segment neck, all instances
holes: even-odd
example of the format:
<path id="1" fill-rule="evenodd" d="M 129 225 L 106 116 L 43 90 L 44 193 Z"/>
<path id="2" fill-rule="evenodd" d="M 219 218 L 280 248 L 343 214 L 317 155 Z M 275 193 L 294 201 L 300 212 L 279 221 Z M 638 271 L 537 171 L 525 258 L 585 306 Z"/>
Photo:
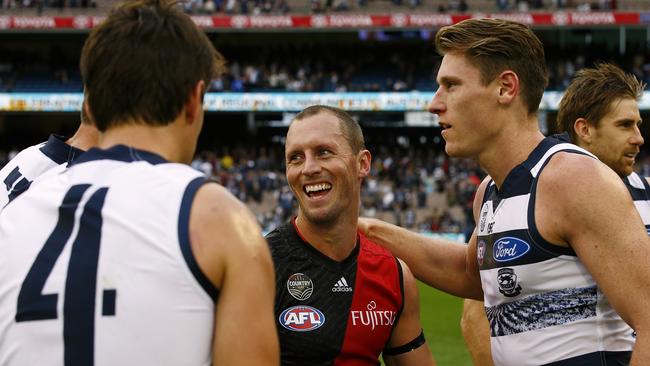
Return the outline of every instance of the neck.
<path id="1" fill-rule="evenodd" d="M 316 249 L 323 254 L 337 261 L 341 261 L 347 258 L 354 249 L 357 242 L 357 220 L 347 220 L 347 222 L 338 222 L 330 226 L 326 226 L 311 222 L 304 217 L 303 215 L 299 214 L 295 221 L 295 223 L 303 238 Z"/>
<path id="2" fill-rule="evenodd" d="M 74 135 L 65 142 L 71 146 L 79 149 L 85 151 L 93 147 L 98 145 L 100 137 L 100 133 L 94 126 L 82 123 L 81 123 L 78 128 Z"/>
<path id="3" fill-rule="evenodd" d="M 503 124 L 504 128 L 490 143 L 489 147 L 478 156 L 479 165 L 487 172 L 494 181 L 497 187 L 501 187 L 503 183 L 510 171 L 527 159 L 530 154 L 544 137 L 538 127 L 537 118 L 533 116 L 524 121 L 520 120 L 514 120 Z"/>
<path id="4" fill-rule="evenodd" d="M 129 122 L 112 127 L 105 131 L 101 140 L 100 147 L 105 149 L 120 144 L 151 152 L 159 155 L 171 162 L 178 162 L 189 163 L 179 147 L 181 146 L 183 133 L 179 128 L 177 121 L 164 126 L 154 126 L 145 124 L 141 122 Z"/>

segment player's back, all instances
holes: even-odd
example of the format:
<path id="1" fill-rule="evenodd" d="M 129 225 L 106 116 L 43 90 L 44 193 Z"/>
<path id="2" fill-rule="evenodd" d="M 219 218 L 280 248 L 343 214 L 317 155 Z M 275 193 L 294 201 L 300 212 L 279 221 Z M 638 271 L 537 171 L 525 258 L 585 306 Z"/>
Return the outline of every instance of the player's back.
<path id="1" fill-rule="evenodd" d="M 0 213 L 0 303 L 0 365 L 206 365 L 210 363 L 216 291 L 201 273 L 190 249 L 188 227 L 192 198 L 205 179 L 201 174 L 184 165 L 169 163 L 157 155 L 120 146 L 106 150 L 91 150 L 79 159 L 70 169 L 42 180 Z"/>

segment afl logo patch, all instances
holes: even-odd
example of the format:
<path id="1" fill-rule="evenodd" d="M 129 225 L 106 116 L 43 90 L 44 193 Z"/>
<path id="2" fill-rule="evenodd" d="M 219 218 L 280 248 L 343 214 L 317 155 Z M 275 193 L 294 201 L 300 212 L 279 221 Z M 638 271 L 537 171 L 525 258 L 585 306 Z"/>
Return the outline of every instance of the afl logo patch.
<path id="1" fill-rule="evenodd" d="M 313 291 L 313 283 L 309 277 L 302 273 L 295 273 L 288 278 L 287 283 L 287 289 L 291 296 L 298 300 L 302 301 L 308 299 L 312 295 Z"/>
<path id="2" fill-rule="evenodd" d="M 279 320 L 280 324 L 285 328 L 292 331 L 303 332 L 311 331 L 320 328 L 325 322 L 325 315 L 319 310 L 309 306 L 295 306 L 284 310 L 280 315 Z"/>
<path id="3" fill-rule="evenodd" d="M 498 262 L 504 262 L 513 260 L 518 258 L 526 254 L 530 249 L 530 245 L 527 243 L 517 238 L 511 237 L 505 237 L 500 239 L 494 244 L 493 251 L 493 255 L 494 259 Z"/>

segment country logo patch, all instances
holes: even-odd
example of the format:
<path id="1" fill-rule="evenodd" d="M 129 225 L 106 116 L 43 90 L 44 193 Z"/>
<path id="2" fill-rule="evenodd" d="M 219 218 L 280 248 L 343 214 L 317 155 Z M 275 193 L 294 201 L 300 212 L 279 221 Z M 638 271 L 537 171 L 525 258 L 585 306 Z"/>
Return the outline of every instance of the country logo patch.
<path id="1" fill-rule="evenodd" d="M 311 279 L 306 275 L 302 273 L 295 273 L 289 277 L 286 284 L 288 292 L 296 299 L 302 301 L 308 299 L 312 295 L 314 287 Z"/>

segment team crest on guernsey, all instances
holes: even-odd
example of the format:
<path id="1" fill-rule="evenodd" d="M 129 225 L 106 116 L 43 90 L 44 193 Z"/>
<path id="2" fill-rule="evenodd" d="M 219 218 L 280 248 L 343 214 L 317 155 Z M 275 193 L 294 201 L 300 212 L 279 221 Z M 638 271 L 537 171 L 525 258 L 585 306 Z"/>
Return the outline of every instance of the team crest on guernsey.
<path id="1" fill-rule="evenodd" d="M 318 309 L 308 306 L 296 306 L 285 309 L 280 315 L 279 320 L 280 324 L 286 329 L 297 332 L 306 332 L 320 328 L 325 322 L 325 315 Z"/>
<path id="2" fill-rule="evenodd" d="M 517 275 L 512 268 L 502 268 L 498 270 L 497 279 L 499 286 L 499 290 L 504 296 L 509 297 L 514 297 L 520 294 L 522 287 L 518 284 Z"/>
<path id="3" fill-rule="evenodd" d="M 287 289 L 291 296 L 298 300 L 302 301 L 308 299 L 312 295 L 313 291 L 313 282 L 309 277 L 302 273 L 295 273 L 288 278 L 287 283 Z"/>

